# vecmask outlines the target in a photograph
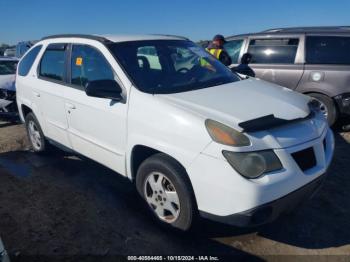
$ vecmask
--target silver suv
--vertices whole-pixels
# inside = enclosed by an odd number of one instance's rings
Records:
[[[233,63],[232,67],[237,65],[244,53],[250,53],[252,56],[250,67],[255,71],[256,77],[278,84],[311,96],[319,100],[321,108],[331,126],[340,115],[350,115],[350,26],[344,27],[306,27],[294,28],[272,29],[257,33],[239,35],[228,37],[225,47],[232,59]]]

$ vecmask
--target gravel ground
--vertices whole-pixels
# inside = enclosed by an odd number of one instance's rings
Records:
[[[212,222],[201,220],[191,233],[181,234],[163,230],[155,224],[139,198],[132,184],[109,170],[91,161],[58,152],[45,157],[34,155],[28,148],[23,125],[12,126],[0,123],[0,234],[7,250],[12,256],[12,261],[25,261],[32,256],[41,255],[48,260],[56,259],[60,261],[76,260],[84,255],[94,255],[108,259],[117,254],[128,255],[142,254],[155,255],[178,254],[216,255],[222,258],[249,258],[249,260],[264,260],[275,261],[283,259],[287,261],[304,260],[326,261],[333,260],[350,261],[350,178],[348,168],[350,160],[350,133],[336,133],[336,147],[335,158],[323,187],[319,193],[295,212],[273,223],[257,229],[243,230]]]

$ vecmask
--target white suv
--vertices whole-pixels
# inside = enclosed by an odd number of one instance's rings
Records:
[[[312,195],[321,183],[333,156],[334,146],[333,135],[317,106],[309,97],[257,79],[242,80],[201,48],[187,39],[173,36],[109,36],[61,35],[45,38],[33,46],[20,62],[17,74],[17,100],[21,118],[25,123],[34,152],[42,153],[52,144],[92,159],[100,163],[135,182],[137,189],[159,222],[183,230],[189,229],[196,215],[237,226],[259,225],[270,221]]]

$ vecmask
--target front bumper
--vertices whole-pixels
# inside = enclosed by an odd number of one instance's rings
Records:
[[[226,216],[219,216],[200,211],[200,215],[204,218],[223,223],[239,227],[246,227],[257,226],[271,222],[279,217],[280,215],[291,212],[293,210],[302,202],[314,196],[317,191],[319,190],[322,185],[326,175],[324,174],[308,184],[297,190],[279,199],[239,213]]]
[[[350,115],[350,93],[347,93],[339,95],[335,97],[334,98],[334,99],[336,102],[339,112],[344,115]]]
[[[307,142],[284,148],[273,150],[282,162],[283,169],[266,174],[256,179],[247,179],[238,174],[224,158],[215,157],[205,153],[200,154],[187,169],[195,194],[199,211],[205,217],[231,224],[239,225],[260,224],[267,223],[286,211],[284,206],[292,207],[292,203],[298,203],[303,199],[307,199],[316,188],[313,188],[313,181],[318,181],[327,171],[333,157],[334,147],[334,137],[332,131],[328,128],[325,129],[319,137]],[[290,193],[292,197],[287,197]]]

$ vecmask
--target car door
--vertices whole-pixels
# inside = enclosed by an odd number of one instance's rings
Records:
[[[69,136],[74,150],[112,169],[121,174],[125,174],[125,158],[127,114],[127,104],[123,101],[116,102],[110,99],[91,97],[86,95],[85,91],[85,87],[88,82],[98,80],[116,80],[122,86],[111,66],[101,51],[93,46],[82,44],[72,44],[71,49],[71,59],[68,67],[70,72],[70,87],[65,91],[66,110],[69,126]]]
[[[350,56],[349,52],[350,46],[350,36],[338,34],[320,35],[315,34],[306,36],[305,51],[305,71],[302,80],[301,80],[297,89],[299,92],[306,93],[314,92],[324,94],[330,97],[334,97],[338,95],[350,92],[349,86],[350,74]]]
[[[71,146],[67,132],[68,128],[68,124],[65,111],[65,106],[64,89],[66,89],[66,73],[67,51],[67,43],[56,43],[48,45],[40,60],[38,68],[38,77],[33,85],[33,95],[42,117],[44,120],[45,134],[47,137],[64,146],[70,148]]]
[[[246,51],[252,55],[252,60],[249,66],[254,70],[256,77],[292,89],[296,88],[303,74],[304,66],[304,62],[301,55],[303,48],[304,38],[299,36],[288,36],[284,37],[280,36],[276,37],[268,37],[250,37],[248,46]]]

